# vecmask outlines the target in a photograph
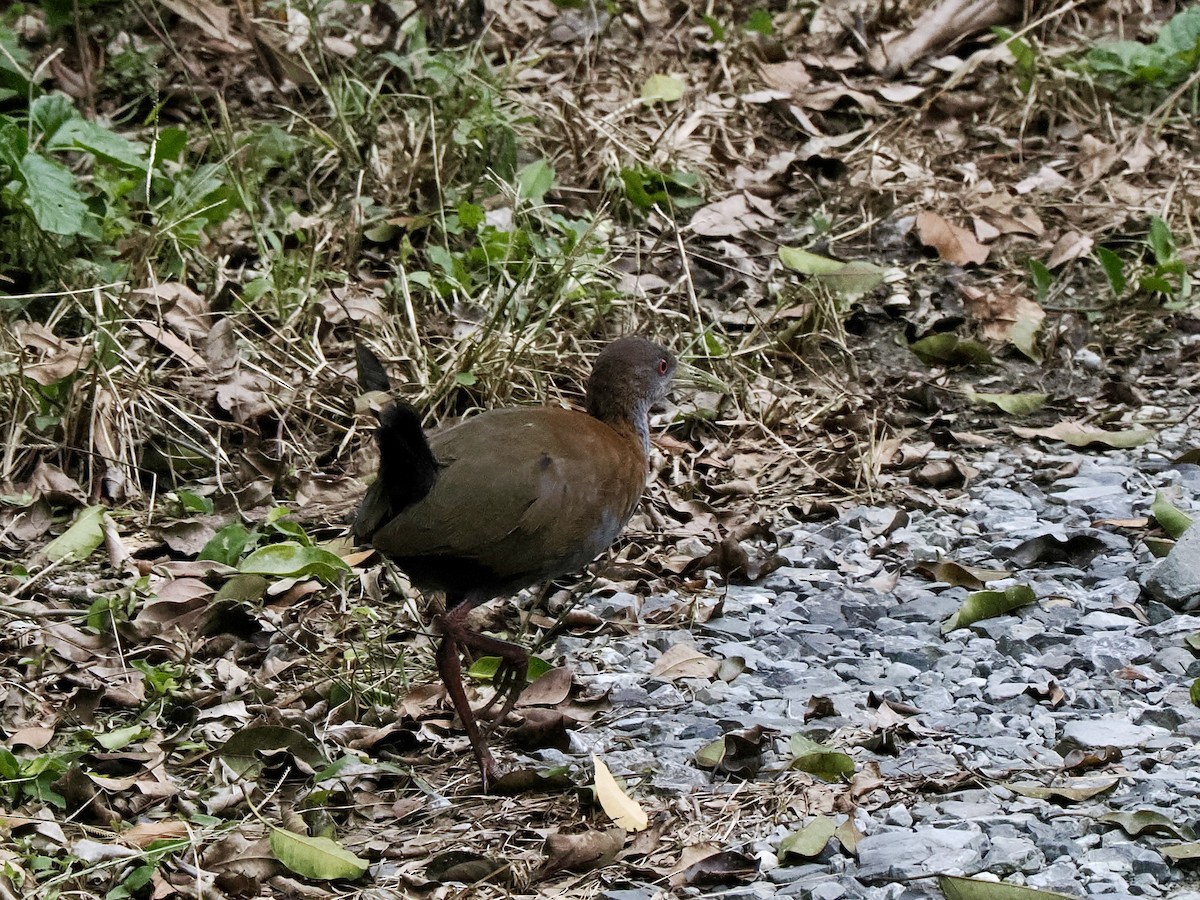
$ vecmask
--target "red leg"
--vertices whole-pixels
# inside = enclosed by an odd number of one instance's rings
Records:
[[[486,738],[480,729],[474,713],[471,708],[462,682],[458,643],[450,633],[446,633],[439,644],[436,655],[439,672],[454,707],[466,731],[480,771],[484,792],[488,791],[490,782],[502,775],[486,743]]]
[[[464,648],[488,655],[500,656],[502,662],[495,676],[496,696],[482,709],[487,710],[502,696],[507,700],[498,721],[502,721],[512,709],[524,685],[528,667],[528,652],[522,646],[483,635],[466,627],[465,620],[470,611],[486,598],[467,597],[458,600],[447,613],[437,618],[443,633],[436,655],[439,672],[454,707],[466,731],[479,767],[484,790],[502,774],[487,745],[487,738],[492,728],[480,729],[476,713],[470,707],[462,680],[460,650]]]

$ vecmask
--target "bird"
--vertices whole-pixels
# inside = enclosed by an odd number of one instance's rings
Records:
[[[420,412],[402,400],[391,400],[379,410],[375,435],[381,455],[377,475],[368,487],[351,527],[353,535],[396,564],[423,594],[442,591],[446,610],[434,620],[442,632],[435,656],[439,674],[471,744],[485,791],[502,774],[467,698],[461,675],[462,650],[501,658],[493,683],[497,691],[485,710],[502,697],[506,700],[498,722],[511,710],[525,682],[529,657],[525,647],[480,633],[467,626],[468,613],[485,602],[580,571],[617,541],[643,494],[649,469],[651,407],[666,396],[678,363],[670,351],[643,336],[631,335],[613,340],[597,355],[587,383],[584,411],[555,407],[514,407],[489,410],[429,436],[423,429]],[[382,367],[376,367],[370,382],[380,384]]]

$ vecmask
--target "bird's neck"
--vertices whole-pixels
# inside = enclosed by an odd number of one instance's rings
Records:
[[[626,435],[640,448],[643,458],[648,461],[650,448],[648,416],[651,404],[648,399],[639,399],[631,405],[625,404],[619,409],[612,409],[589,398],[588,411],[592,416],[604,422],[618,432]]]

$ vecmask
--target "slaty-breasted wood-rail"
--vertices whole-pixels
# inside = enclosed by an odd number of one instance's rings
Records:
[[[445,591],[447,612],[439,618],[442,636],[436,655],[440,675],[468,735],[486,788],[499,772],[461,681],[460,650],[501,657],[502,665],[494,683],[509,708],[524,682],[529,653],[521,646],[478,633],[466,626],[467,615],[479,604],[582,569],[615,542],[635,509],[646,483],[649,446],[648,411],[666,395],[677,362],[668,350],[642,337],[630,336],[613,341],[598,355],[587,385],[586,412],[546,407],[507,408],[486,412],[428,437],[422,430],[418,412],[396,400],[380,411],[377,438],[381,453],[380,468],[360,507],[352,530],[396,563],[422,591]]]

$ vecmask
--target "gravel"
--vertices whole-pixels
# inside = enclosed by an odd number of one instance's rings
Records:
[[[611,722],[576,733],[574,752],[601,752],[614,772],[643,776],[635,792],[650,807],[668,805],[691,790],[735,794],[746,787],[736,776],[700,769],[694,753],[727,730],[760,725],[776,733],[751,784],[803,790],[809,776],[787,771],[789,736],[800,732],[853,756],[859,773],[877,772],[879,781],[858,793],[813,782],[813,796],[841,796],[844,802],[815,810],[840,822],[851,816],[863,834],[853,855],[834,841],[814,860],[779,859],[779,841],[811,820],[798,808],[790,821],[726,830],[725,847],[759,857],[760,875],[751,883],[667,888],[633,881],[614,884],[602,895],[617,900],[671,896],[800,897],[816,900],[941,897],[934,873],[976,876],[1080,896],[1200,899],[1196,870],[1170,862],[1161,849],[1181,839],[1161,832],[1134,837],[1098,819],[1106,812],[1153,809],[1184,829],[1200,824],[1200,713],[1188,692],[1200,664],[1185,641],[1200,625],[1188,611],[1200,604],[1200,525],[1181,540],[1179,557],[1161,564],[1139,542],[1142,529],[1103,522],[1148,515],[1156,490],[1178,488],[1175,505],[1200,518],[1200,467],[1163,465],[1163,454],[1146,449],[1088,453],[1050,452],[1031,447],[999,449],[971,462],[982,474],[961,495],[934,509],[853,508],[834,522],[798,523],[784,530],[780,552],[789,563],[755,584],[713,588],[724,596],[722,614],[688,630],[647,628],[621,637],[562,638],[559,645],[589,693],[610,690]],[[928,580],[914,567],[938,558],[1015,572],[988,588],[1029,584],[1038,599],[1026,607],[942,635],[941,626],[971,591]],[[734,680],[665,680],[648,675],[659,654],[683,640],[715,660],[739,660]],[[1055,560],[1016,568],[1007,558],[1020,542],[1043,535],[1098,537],[1102,550],[1083,566]],[[1026,796],[1006,784],[1063,785],[1076,778],[1116,780],[1112,789],[1083,799]],[[618,613],[640,601],[628,594],[589,599],[597,613]],[[812,697],[829,698],[834,715],[804,720]],[[1090,753],[1101,760],[1093,769],[1063,771],[1064,762]],[[889,719],[876,708],[879,697],[901,709]]]

